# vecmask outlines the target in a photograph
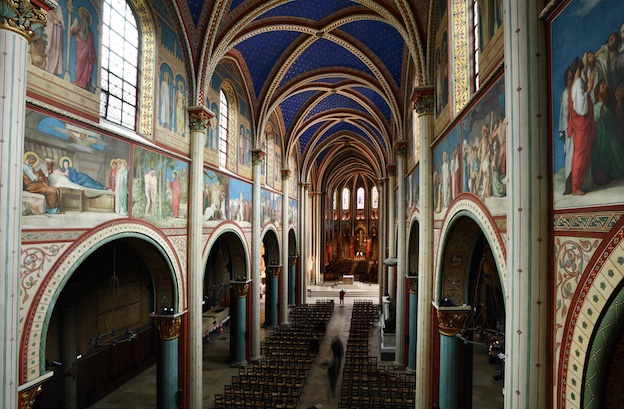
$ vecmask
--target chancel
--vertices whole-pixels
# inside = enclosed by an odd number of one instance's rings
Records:
[[[616,0],[469,0],[219,0],[0,0],[0,291],[0,346],[3,356],[0,408],[433,408],[622,408],[624,384],[624,164],[624,2]]]

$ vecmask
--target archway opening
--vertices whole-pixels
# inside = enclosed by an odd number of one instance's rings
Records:
[[[278,325],[278,314],[279,308],[280,292],[286,289],[279,289],[279,275],[287,273],[281,270],[287,268],[287,266],[281,266],[279,244],[277,236],[273,230],[268,230],[264,236],[262,243],[261,256],[262,254],[261,267],[261,293],[264,289],[265,311],[265,320],[264,325],[267,327],[274,327]]]

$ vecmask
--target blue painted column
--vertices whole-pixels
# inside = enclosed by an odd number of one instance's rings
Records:
[[[440,336],[440,368],[439,391],[439,409],[458,409],[459,382],[459,364],[460,343],[455,336],[463,324],[470,310],[470,306],[452,307],[444,307],[436,306]]]
[[[297,256],[289,256],[289,275],[288,284],[289,282],[288,289],[288,305],[296,305],[296,270]]]
[[[249,288],[249,281],[231,281],[232,289],[232,309],[233,311],[231,325],[232,349],[230,352],[234,366],[244,366],[247,364],[246,353],[246,299]]]
[[[176,315],[155,315],[151,315],[156,325],[159,336],[158,354],[157,361],[157,408],[177,408],[178,374],[178,342],[181,324],[180,314]]]
[[[275,327],[278,323],[278,301],[279,285],[278,287],[280,273],[281,269],[281,265],[268,265],[266,268],[266,280],[265,323],[267,328]]]
[[[408,337],[409,341],[408,346],[408,365],[406,369],[409,372],[416,372],[416,352],[417,330],[418,295],[418,275],[406,275],[409,285],[409,320]]]

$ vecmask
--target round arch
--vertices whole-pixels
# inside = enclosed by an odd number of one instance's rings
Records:
[[[480,201],[464,199],[454,202],[448,210],[442,226],[436,268],[436,299],[440,300],[449,295],[454,295],[451,299],[458,297],[455,301],[461,305],[466,302],[465,297],[466,280],[469,266],[468,260],[454,258],[449,249],[456,247],[461,248],[475,239],[479,233],[483,233],[494,257],[502,288],[503,300],[507,301],[506,288],[506,277],[507,273],[506,252],[502,238],[491,215]],[[461,234],[453,234],[457,229],[463,230]],[[454,294],[447,294],[448,290]]]
[[[152,226],[139,220],[133,222],[115,221],[101,226],[95,229],[72,244],[60,259],[52,266],[35,295],[22,332],[20,355],[27,358],[22,364],[20,370],[21,382],[25,383],[42,375],[45,371],[45,355],[40,351],[45,351],[46,332],[58,298],[76,269],[88,256],[107,243],[121,239],[132,239],[132,246],[138,251],[152,251],[162,257],[147,257],[146,261],[150,270],[154,284],[155,298],[155,307],[158,311],[164,307],[173,308],[176,312],[183,311],[184,290],[185,286],[178,257],[168,238],[152,228]]]
[[[268,224],[265,228],[261,234],[261,242],[264,244],[267,239],[272,246],[268,248],[265,243],[265,257],[268,261],[274,264],[281,264],[281,255],[282,247],[280,241],[280,236],[274,226]]]
[[[250,278],[249,264],[249,249],[247,241],[243,233],[237,225],[232,223],[223,224],[213,231],[205,245],[203,250],[202,263],[204,266],[202,281],[204,283],[206,267],[211,250],[217,240],[227,233],[233,233],[228,236],[233,238],[235,235],[239,240],[242,247],[241,258],[236,258],[233,267],[237,268],[243,264],[246,278]],[[227,239],[226,235],[227,244],[234,244],[231,239]],[[239,269],[235,271],[240,271]]]
[[[408,274],[418,273],[419,253],[420,231],[420,219],[415,214],[411,217],[409,225],[410,226],[408,234],[407,265],[406,267]],[[416,257],[412,257],[413,254]]]

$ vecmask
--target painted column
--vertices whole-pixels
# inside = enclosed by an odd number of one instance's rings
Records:
[[[313,215],[312,219],[311,234],[313,241],[312,250],[315,281],[318,285],[321,281],[320,268],[322,250],[320,242],[321,228],[322,224],[321,221],[321,192],[315,191],[316,192],[311,192],[313,205],[312,206]]]
[[[279,316],[280,324],[288,324],[289,275],[288,262],[289,258],[289,241],[288,239],[289,225],[288,221],[289,207],[290,176],[292,172],[290,169],[282,169],[281,173],[282,181],[282,191],[283,195],[282,202],[282,250],[281,254],[282,258],[282,265],[285,271],[281,275],[280,286],[282,290],[281,293],[281,298],[279,301]]]
[[[187,272],[188,280],[188,366],[189,407],[201,407],[203,398],[203,384],[202,380],[203,366],[203,349],[202,312],[204,267],[202,257],[203,196],[204,176],[203,177],[204,149],[206,138],[206,131],[210,121],[214,117],[213,113],[202,106],[188,108],[191,144],[189,219],[188,268]]]
[[[386,234],[388,238],[388,243],[389,257],[393,258],[396,257],[396,239],[395,206],[396,166],[395,164],[389,164],[388,169],[389,180],[388,187],[388,213]],[[388,265],[388,272],[387,282],[388,290],[388,294],[393,303],[394,303],[396,285],[395,287],[395,277],[396,267]]]
[[[550,393],[548,388],[551,378],[550,358],[548,353],[549,297],[553,294],[549,288],[549,266],[552,255],[548,240],[550,227],[549,220],[550,177],[548,161],[551,156],[549,149],[552,137],[548,127],[549,114],[546,33],[546,24],[538,18],[541,11],[541,3],[527,0],[509,1],[505,3],[504,61],[505,67],[505,108],[506,114],[508,198],[507,219],[507,270],[500,272],[502,277],[507,277],[505,287],[506,303],[505,346],[506,356],[504,390],[506,408],[547,408]]]
[[[434,256],[433,248],[434,234],[433,224],[434,210],[432,173],[433,163],[432,152],[430,148],[433,136],[434,87],[417,87],[414,91],[414,106],[420,128],[420,148],[419,175],[420,193],[419,198],[420,210],[419,234],[418,289],[419,293],[417,298],[418,306],[417,327],[416,332],[422,336],[417,337],[416,354],[416,401],[418,407],[431,407],[430,397],[431,357],[431,345],[432,321],[431,316],[434,270],[433,272]]]
[[[453,307],[446,307],[436,306],[440,336],[440,370],[439,393],[440,398],[439,405],[439,409],[458,409],[459,381],[459,361],[460,347],[461,343],[455,336],[464,323],[471,309],[471,306]]]
[[[405,366],[405,327],[404,322],[406,315],[404,294],[405,296],[406,252],[406,210],[405,187],[405,175],[407,151],[407,140],[398,140],[395,144],[395,151],[397,159],[397,208],[397,230],[396,253],[397,260],[396,273],[396,324],[395,357],[394,366],[401,368]]]
[[[266,328],[272,328],[278,326],[278,305],[279,301],[278,297],[279,287],[279,279],[282,266],[280,265],[266,265],[266,280],[265,319]]]
[[[178,341],[180,333],[181,321],[181,314],[175,315],[157,315],[155,313],[152,317],[156,326],[159,336],[157,371],[157,408],[177,408],[178,372]]]
[[[231,324],[231,335],[233,343],[233,347],[231,352],[232,366],[244,366],[247,364],[246,355],[246,298],[248,294],[249,286],[249,281],[231,281],[232,289],[232,302],[233,310]]]
[[[75,316],[76,312],[75,297],[76,295],[74,291],[67,289],[68,293],[66,297],[62,297],[60,304],[61,310],[60,326],[61,338],[61,348],[60,354],[62,366],[57,369],[63,373],[62,384],[62,406],[67,409],[72,409],[77,408],[77,377],[71,375],[77,362],[76,339],[76,323]]]
[[[261,171],[266,154],[262,149],[252,149],[252,176],[253,180],[252,191],[252,222],[251,259],[252,263],[251,270],[252,292],[251,301],[253,304],[251,310],[251,360],[257,360],[261,359],[261,329],[260,314],[261,304],[260,300],[261,286],[261,232],[262,228],[261,221]]]
[[[385,218],[387,211],[387,206],[385,201],[386,195],[386,183],[388,179],[385,177],[379,179],[379,186],[378,229],[378,271],[379,295],[379,305],[383,306],[383,296],[387,294],[387,290],[386,285],[387,281],[384,268],[383,260],[387,257],[386,250],[386,237],[387,239]]]
[[[310,266],[309,262],[310,258],[309,247],[309,233],[310,225],[308,216],[309,200],[308,195],[309,183],[305,183],[301,183],[301,216],[300,220],[301,228],[301,236],[300,240],[301,244],[301,250],[302,278],[301,280],[302,284],[301,288],[302,296],[302,304],[307,304],[307,291],[310,280]]]
[[[15,407],[18,403],[18,366],[20,361],[18,325],[19,309],[21,241],[21,220],[23,175],[24,131],[25,120],[28,44],[32,41],[33,27],[38,27],[38,31],[42,31],[47,21],[46,11],[50,6],[39,3],[35,7],[27,0],[10,2],[4,1],[0,10],[0,90],[0,187],[0,252],[0,318],[3,324],[0,328],[0,350],[4,354],[0,366],[0,407]],[[25,392],[29,397],[36,392]]]
[[[288,288],[288,305],[296,305],[296,266],[298,257],[296,256],[290,256],[289,258],[288,273],[289,271]]]
[[[418,295],[418,274],[414,275],[408,275],[407,278],[409,285],[409,311],[408,348],[408,362],[406,370],[409,372],[416,373],[416,354],[417,332]]]

